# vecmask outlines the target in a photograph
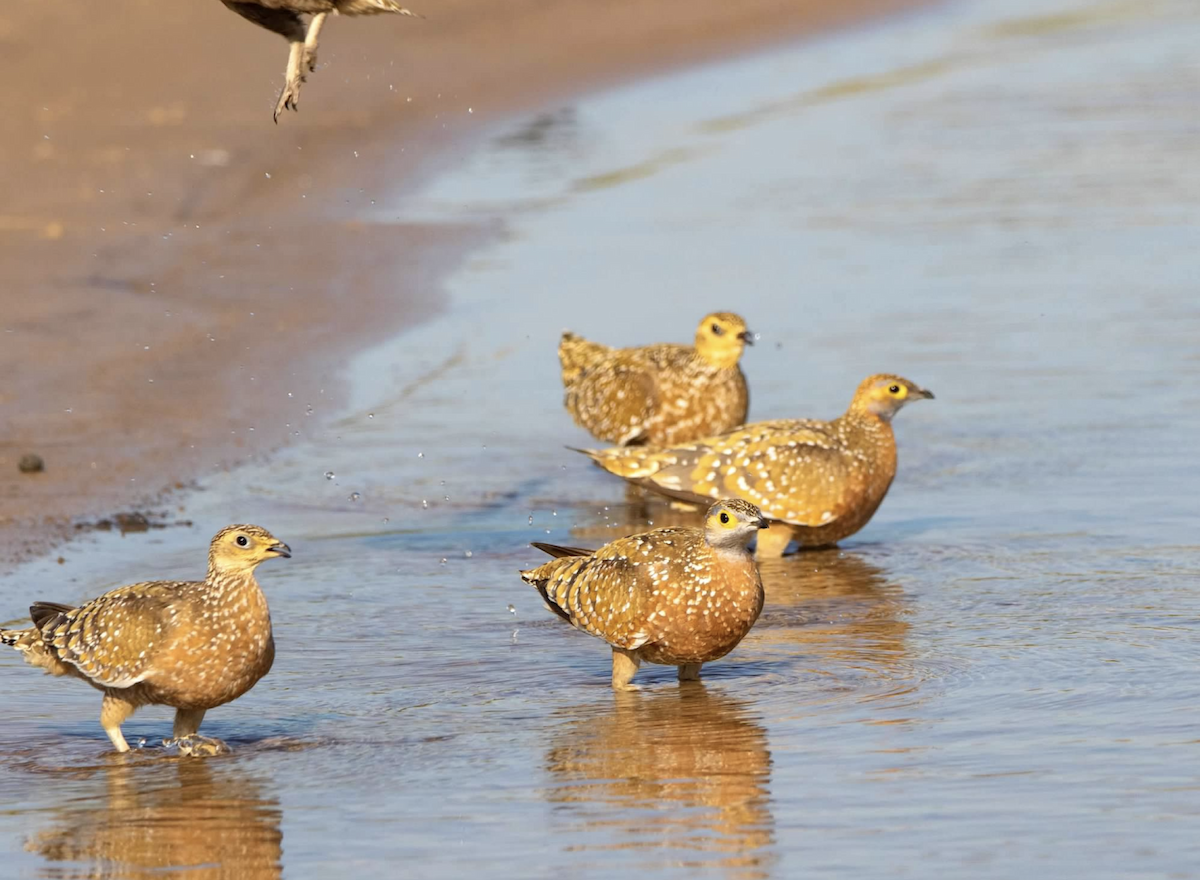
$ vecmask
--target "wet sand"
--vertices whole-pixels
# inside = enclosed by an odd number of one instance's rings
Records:
[[[0,127],[7,160],[0,169],[0,260],[5,276],[0,334],[0,566],[47,545],[70,530],[72,520],[150,504],[171,518],[169,491],[198,476],[265,453],[309,429],[343,392],[337,369],[349,353],[423,319],[439,308],[438,279],[490,230],[358,223],[377,198],[391,197],[460,153],[488,124],[509,113],[638,75],[737,53],[914,5],[913,0],[861,0],[838,4],[776,0],[620,2],[434,0],[416,7],[427,18],[332,19],[323,36],[319,68],[302,91],[300,110],[272,126],[270,118],[287,54],[283,40],[233,15],[215,1],[166,4],[144,0],[107,1],[101,15],[87,0],[13,0],[0,11]],[[21,475],[16,462],[29,451],[45,458],[44,474]]]

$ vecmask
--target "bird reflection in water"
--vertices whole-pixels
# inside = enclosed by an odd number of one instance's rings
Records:
[[[695,683],[658,692],[616,693],[611,704],[567,710],[575,717],[554,731],[545,763],[554,783],[546,797],[560,807],[555,817],[570,824],[555,837],[571,841],[571,850],[645,850],[650,864],[661,864],[652,853],[660,853],[664,864],[719,871],[727,877],[749,880],[768,876],[773,860],[774,823],[768,790],[771,765],[766,733],[746,704]]]
[[[799,652],[816,673],[832,676],[843,686],[866,698],[907,693],[916,690],[922,676],[909,654],[906,597],[900,586],[888,578],[886,571],[852,552],[833,550],[805,551],[786,558],[759,562],[766,595],[764,612],[742,648],[748,659],[767,659],[778,652],[794,658]]]
[[[42,867],[36,876],[61,880],[251,880],[279,880],[282,870],[281,811],[277,800],[264,794],[259,783],[229,768],[212,768],[209,761],[195,759],[138,761],[114,754],[108,766],[99,770],[105,789],[103,794],[57,809],[53,826],[30,837],[25,846],[51,863]]]

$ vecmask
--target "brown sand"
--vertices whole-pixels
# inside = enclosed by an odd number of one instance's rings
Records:
[[[588,89],[662,69],[733,54],[916,4],[906,0],[412,0],[425,17],[332,18],[323,34],[320,63],[301,94],[300,111],[270,122],[287,52],[284,41],[229,12],[215,0],[5,0],[0,12],[0,279],[0,568],[29,552],[43,552],[70,529],[73,519],[156,502],[177,482],[270,450],[337,407],[337,366],[351,349],[409,326],[438,308],[438,279],[483,235],[482,231],[380,226],[355,222],[355,212],[433,168],[488,120]],[[43,474],[19,474],[16,461],[28,451],[46,459]]]

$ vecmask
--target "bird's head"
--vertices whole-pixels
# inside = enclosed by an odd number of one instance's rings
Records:
[[[726,499],[713,504],[710,508],[706,517],[705,532],[707,542],[713,547],[723,549],[745,548],[761,528],[768,528],[769,524],[758,507],[741,499]]]
[[[886,421],[890,421],[895,414],[908,403],[914,400],[934,399],[933,393],[900,376],[889,374],[878,374],[867,378],[859,386],[850,407],[851,411],[868,412]]]
[[[697,328],[695,339],[695,348],[702,358],[708,363],[720,368],[729,368],[735,366],[742,355],[745,345],[753,343],[753,335],[747,328],[745,321],[739,316],[730,312],[717,312],[706,315]]]
[[[253,525],[230,525],[219,532],[211,542],[209,556],[209,572],[220,574],[243,574],[252,572],[262,561],[277,557],[291,557],[290,548],[263,528]]]

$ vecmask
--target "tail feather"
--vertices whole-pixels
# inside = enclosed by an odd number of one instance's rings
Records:
[[[11,646],[16,646],[21,637],[31,631],[27,630],[0,630],[0,645]]]
[[[611,353],[612,349],[607,346],[589,341],[571,332],[563,332],[558,350],[562,371],[562,380],[564,384],[570,384],[584,371]]]
[[[541,542],[531,542],[531,546],[542,551],[555,558],[574,557],[585,557],[594,555],[595,551],[590,549],[570,547]]]
[[[674,463],[662,458],[662,452],[649,447],[637,446],[628,446],[599,450],[590,450],[571,447],[567,448],[588,456],[596,465],[613,474],[629,480],[647,479],[659,471],[664,463]]]
[[[57,603],[39,601],[30,606],[30,617],[35,627],[39,630],[44,629],[46,625],[53,622],[56,618],[73,610],[73,606]]]

